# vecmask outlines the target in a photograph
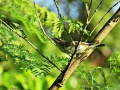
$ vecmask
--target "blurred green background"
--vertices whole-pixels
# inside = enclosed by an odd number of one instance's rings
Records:
[[[9,56],[6,55],[8,54],[4,54],[4,58],[5,56],[7,61],[0,61],[0,90],[47,90],[49,86],[53,83],[56,78],[60,73],[57,69],[52,69],[49,75],[45,76],[36,77],[30,72],[32,71],[27,71],[23,69],[20,69],[20,66],[14,63]],[[109,65],[108,58],[111,54],[112,53],[117,50],[120,51],[120,45],[119,47],[120,39],[119,41],[120,35],[119,37],[120,31],[120,23],[118,23],[102,42],[103,43],[107,46],[103,47],[102,47],[94,51],[87,60],[82,63],[85,67],[85,69],[87,72],[90,67],[95,67],[99,66],[103,67],[104,70],[106,75],[108,85],[112,86],[110,87],[115,87],[116,89],[117,90],[120,88],[120,84],[119,86],[120,81],[117,78],[117,76],[111,75],[109,71]],[[86,19],[85,14],[86,13],[83,6],[82,2],[79,0],[58,0],[58,3],[62,16],[66,16],[74,18],[76,20],[82,20],[83,22],[84,23]],[[61,52],[57,47],[50,43],[44,44],[40,42],[36,36],[37,35],[30,35],[32,34],[28,35],[31,42],[43,53],[47,56],[61,56],[59,57],[67,56],[67,55]],[[74,72],[64,85],[60,90],[85,90],[81,88],[87,84],[88,84],[86,80],[82,78],[78,72]],[[117,0],[104,0],[93,19],[88,28],[89,30],[93,29],[96,25],[97,23],[112,5],[114,5]],[[57,11],[55,6],[53,0],[33,0],[37,3],[42,7],[47,7],[48,9],[49,10],[57,14]],[[120,4],[117,5],[117,6],[112,9],[100,24],[93,35],[91,36],[94,37],[95,35],[102,27],[107,21],[114,13],[120,6]],[[26,44],[25,48],[29,50],[34,54],[34,58],[40,59],[39,58],[39,54],[29,45],[25,42],[20,39],[19,41],[18,39],[18,43],[24,42]],[[93,0],[92,8],[91,12],[92,14],[94,10],[98,4],[101,0]],[[99,72],[97,72],[95,77],[98,82],[102,84],[103,84],[103,79],[102,81],[100,74],[99,76]],[[83,0],[84,2],[89,4],[90,0]],[[14,21],[13,18],[9,17],[9,14],[8,16],[8,20],[10,20]],[[23,25],[22,23],[21,26]]]

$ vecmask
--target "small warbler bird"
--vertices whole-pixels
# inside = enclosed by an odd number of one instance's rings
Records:
[[[63,52],[69,54],[73,54],[76,46],[77,46],[78,44],[77,51],[76,49],[76,54],[80,54],[83,53],[88,50],[92,48],[94,48],[100,46],[104,46],[104,44],[100,44],[90,43],[83,42],[79,43],[79,46],[78,43],[78,41],[67,41],[56,38],[52,38],[52,39],[55,43],[57,47],[58,46],[59,49]]]

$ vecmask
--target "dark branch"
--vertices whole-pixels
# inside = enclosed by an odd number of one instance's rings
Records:
[[[54,0],[55,6],[56,6],[59,17],[62,18],[62,16],[59,9],[58,5],[56,0]]]

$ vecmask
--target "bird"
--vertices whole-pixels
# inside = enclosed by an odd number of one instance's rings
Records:
[[[95,48],[100,46],[104,46],[105,44],[94,43],[80,42],[78,45],[78,41],[68,41],[57,38],[52,38],[52,39],[55,43],[56,45],[63,53],[72,54],[74,53],[76,47],[77,47],[76,52],[76,54],[80,54],[83,53],[92,48]]]

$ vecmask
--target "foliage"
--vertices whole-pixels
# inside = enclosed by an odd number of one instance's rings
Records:
[[[57,64],[55,65],[61,66],[59,67],[63,68],[67,65],[70,58],[66,57],[62,57],[56,56],[55,57],[51,56],[50,59],[55,63]]]
[[[22,22],[24,25],[27,31],[29,32],[33,31],[38,37],[40,40],[40,41],[44,42],[46,40],[44,40],[45,38],[39,27],[38,23],[38,19],[36,17],[35,11],[33,3],[28,0],[29,1],[23,0],[18,1],[20,0],[11,0],[13,1],[9,0],[5,1],[7,0],[1,0],[1,2],[0,2],[2,6],[0,9],[10,13],[10,15],[18,20],[22,21]],[[48,22],[51,23],[51,18],[47,17],[47,15],[51,17],[55,17],[56,16],[52,13],[49,13],[47,9],[43,7],[44,8],[39,8],[38,4],[37,7],[38,11],[39,10],[38,12],[40,16],[40,19],[41,17],[43,24],[45,21],[43,20],[47,20],[46,26]]]
[[[11,23],[11,26],[15,25],[18,27],[16,28],[12,28],[3,21],[1,20],[2,22],[0,23],[1,25],[0,30],[1,28],[0,32],[1,34],[0,41],[1,39],[0,43],[0,47],[1,51],[2,51],[0,57],[1,55],[1,60],[3,60],[6,58],[3,58],[4,53],[6,53],[6,55],[8,55],[12,58],[15,63],[20,65],[22,69],[23,68],[27,70],[31,70],[32,72],[36,77],[42,75],[46,75],[48,74],[50,69],[54,67],[54,65],[50,65],[52,64],[44,58],[41,57],[40,59],[42,60],[36,60],[33,58],[31,57],[33,57],[32,52],[31,54],[29,50],[25,50],[24,48],[24,44],[21,42],[19,45],[18,41],[16,41],[13,37],[17,38],[19,41],[19,37],[23,38],[23,39],[27,40],[25,35],[24,32],[19,32],[22,31],[16,23]],[[56,57],[50,56],[52,57],[48,58],[50,61],[51,59],[53,63],[57,63],[58,61],[62,63],[59,63],[59,65],[63,65],[60,67],[64,67],[66,65],[65,63],[70,59],[66,57],[64,58],[63,56],[62,58],[57,56]],[[47,59],[47,57],[45,58]],[[10,35],[7,35],[8,34]]]
[[[31,72],[27,72],[27,74],[24,70],[24,72],[20,72],[20,69],[19,72],[15,70],[13,70],[13,67],[11,70],[9,66],[9,71],[3,71],[4,73],[3,72],[1,77],[2,77],[0,80],[0,90],[8,90],[12,89],[27,90],[47,90],[48,86],[47,80],[45,80],[45,77],[43,77],[37,78],[32,75]]]
[[[12,39],[14,35],[14,34],[12,35],[13,34],[9,32],[10,30],[5,25],[1,23],[0,32],[2,36],[0,37],[1,43],[0,41],[1,45],[1,52],[2,50],[1,54],[7,53],[5,54],[11,57],[11,58],[15,63],[16,64],[20,65],[22,69],[23,68],[27,70],[31,70],[34,75],[36,76],[40,76],[42,74],[46,75],[49,71],[49,70],[51,67],[51,65],[47,64],[49,62],[45,62],[47,61],[43,59],[38,61],[39,60],[34,60],[36,59],[32,58],[32,54],[27,50],[24,49],[24,44],[20,44],[16,42],[18,41],[16,41],[13,39]],[[9,30],[7,33],[5,30],[7,29]],[[6,34],[10,34],[11,36],[10,37]],[[15,37],[19,38],[18,36]],[[47,68],[44,67],[46,66]],[[1,58],[2,60],[2,57]]]
[[[66,28],[67,29],[68,33],[70,33],[73,32],[74,33],[75,31],[77,31],[77,33],[79,33],[80,34],[84,32],[86,35],[89,35],[89,31],[88,30],[85,30],[83,31],[83,29],[84,27],[83,27],[84,26],[83,23],[81,21],[77,21],[73,19],[72,18],[64,17],[59,19],[61,19],[54,23],[55,25],[54,29],[53,29],[53,35],[57,37],[61,37],[63,31],[64,32],[64,28]],[[68,24],[68,25],[67,24]],[[54,35],[55,34],[55,35]],[[57,36],[56,35],[57,35]]]
[[[18,20],[22,21],[22,22],[24,25],[27,31],[30,32],[32,31],[39,37],[40,41],[45,42],[45,40],[46,42],[45,37],[43,33],[41,29],[40,31],[40,27],[38,22],[38,18],[36,17],[35,10],[33,3],[28,0],[29,1],[23,0],[20,1],[16,0],[12,0],[14,1],[9,0],[5,1],[7,0],[3,0],[0,2],[2,6],[0,9],[10,13],[10,15]],[[36,5],[38,16],[40,17],[42,24],[46,29],[47,30],[52,30],[52,35],[56,37],[61,37],[61,35],[64,29],[64,25],[63,22],[69,22],[70,24],[70,28],[69,33],[73,31],[71,30],[76,30],[80,28],[81,31],[82,29],[82,25],[83,27],[82,23],[78,22],[79,21],[75,21],[71,19],[66,20],[68,19],[67,18],[65,19],[60,18],[60,19],[58,18],[56,14],[53,13],[48,11],[45,7],[40,7],[37,5]],[[71,23],[73,22],[77,22],[77,24]],[[75,28],[77,29],[72,29]]]
[[[26,34],[23,32],[27,32],[22,29],[21,28],[19,24],[12,22],[13,23],[8,22],[6,23],[3,21],[1,19],[1,31],[0,31],[3,36],[1,36],[1,41],[2,45],[1,46],[1,50],[6,53],[10,54],[10,55],[14,60],[23,64],[24,63],[25,68],[30,69],[35,75],[43,73],[43,71],[46,72],[46,73],[49,72],[50,67],[52,67],[52,65],[47,64],[43,59],[38,61],[34,60],[32,60],[31,55],[28,50],[25,50],[23,49],[24,45],[18,44],[20,45],[16,45],[17,42],[16,41],[12,42],[14,40],[13,37],[17,38],[23,38],[23,39],[27,38]],[[45,37],[42,32],[43,31],[39,30],[39,25],[36,25],[38,21],[36,17],[33,3],[29,1],[24,0],[18,1],[19,0],[10,1],[12,0],[5,1],[3,0],[0,2],[3,7],[0,7],[0,9],[10,13],[10,15],[18,20],[22,21],[27,31],[32,33],[33,30],[35,33],[43,43],[44,40],[45,42],[44,37]],[[38,6],[37,5],[38,12],[42,21],[43,25],[48,26],[49,28],[49,23],[51,27],[52,26],[51,24],[52,22],[51,17],[56,20],[56,15],[50,12],[45,8],[41,8]],[[41,73],[38,73],[37,67],[38,67],[44,70],[40,70]],[[0,16],[2,17],[4,16],[4,19],[6,19],[5,15],[3,15],[2,14],[2,12]],[[7,37],[6,34],[10,34],[9,36],[12,38]],[[26,5],[30,7],[29,8],[27,7],[26,6]],[[9,30],[8,32],[5,30]],[[11,32],[13,33],[9,33],[9,31]],[[47,75],[45,73],[43,74]],[[44,68],[47,67],[46,69]],[[4,22],[4,25],[3,23]],[[20,61],[17,61],[18,60]]]
[[[34,71],[33,68],[37,67],[38,66],[40,68],[39,66],[42,66],[43,63],[41,63],[46,61],[42,60],[39,60],[42,62],[31,61],[31,59],[27,60],[26,61],[26,57],[32,58],[31,57],[31,52],[30,54],[28,50],[23,50],[24,44],[23,45],[19,44],[20,45],[14,45],[16,44],[11,41],[12,37],[17,38],[15,37],[25,39],[26,42],[28,36],[25,30],[21,28],[19,24],[14,22],[6,22],[5,19],[7,18],[4,14],[0,13],[2,14],[0,15],[2,19],[1,20],[1,33],[5,36],[6,33],[2,33],[3,31],[8,30],[12,32],[10,36],[11,36],[10,40],[7,40],[5,39],[9,37],[4,38],[5,40],[4,42],[3,37],[2,35],[1,40],[3,46],[2,47],[2,51],[11,55],[14,60],[22,60],[19,62],[22,62],[26,64],[27,65],[23,65],[28,69],[32,69],[31,70],[34,74],[35,71],[38,75],[38,71],[37,73],[35,69]],[[24,0],[19,1],[15,0],[12,1],[10,0],[7,1],[1,0],[0,3],[2,7],[0,7],[1,10],[5,12],[10,13],[11,16],[20,21],[24,24],[25,27],[28,32],[33,33],[33,32],[37,35],[41,42],[45,42],[45,36],[43,32],[39,29],[40,27],[38,22],[38,18],[36,16],[34,6],[32,2]],[[36,5],[38,16],[39,16],[42,23],[44,27],[48,30],[52,30],[52,35],[55,37],[61,37],[61,35],[65,27],[64,26],[63,22],[68,22],[70,27],[68,32],[70,33],[75,31],[76,30],[81,30],[77,32],[79,32],[83,30],[83,25],[80,21],[76,21],[72,19],[66,17],[64,18],[57,18],[57,17],[54,13],[50,12],[44,7],[42,8],[37,5]],[[64,60],[63,58],[61,59],[56,57],[53,61],[52,59],[54,58],[52,57],[49,59],[52,60],[54,63],[54,60],[58,60],[59,62]],[[43,65],[47,67],[47,68],[51,66],[43,64]],[[41,68],[45,70],[43,71],[49,72],[49,68],[48,71],[43,68]],[[63,63],[60,65],[65,66]],[[32,64],[29,66],[30,62]],[[68,60],[66,61],[65,59],[66,63]],[[9,43],[4,43],[7,42]],[[38,64],[40,65],[35,65]],[[44,74],[46,75],[45,72]],[[26,6],[27,4],[27,8]],[[12,34],[13,32],[13,36]],[[29,42],[28,40],[27,42]],[[14,55],[15,54],[17,55]],[[21,56],[22,55],[24,56]]]
[[[116,74],[117,76],[117,73],[119,78],[120,78],[120,74],[119,76],[120,70],[120,52],[118,51],[115,52],[110,56],[108,60],[109,60],[110,64],[110,70],[112,74]]]
[[[101,67],[91,68],[90,67],[88,71],[84,70],[85,68],[85,66],[81,65],[83,66],[79,66],[77,70],[79,73],[80,73],[81,77],[88,83],[84,86],[81,87],[85,89],[83,90],[115,90],[115,88],[111,87],[107,84],[107,80],[105,76],[106,76],[104,70],[103,72],[103,68]],[[102,83],[97,81],[97,78],[96,77],[98,73],[99,77],[103,76],[102,77],[103,81]]]
[[[46,43],[47,39],[42,30],[38,22],[38,18],[35,13],[35,11],[34,4],[28,0],[0,0],[0,10],[4,13],[0,13],[0,60],[1,62],[5,60],[12,60],[15,64],[19,65],[20,69],[24,69],[27,71],[31,70],[30,71],[37,77],[37,76],[46,75],[49,73],[52,68],[57,66],[61,68],[64,68],[67,64],[70,58],[66,57],[62,57],[56,56],[47,57],[47,55],[43,56],[44,55],[40,54],[39,59],[35,57],[34,52],[31,53],[29,48],[29,50],[24,47],[28,45],[25,43],[31,42],[28,40],[29,34],[27,33],[33,33],[39,38],[40,42],[45,43]],[[45,7],[40,7],[36,5],[38,15],[41,21],[44,28],[45,28],[46,32],[51,32],[53,37],[59,37],[59,39],[65,30],[65,23],[68,23],[69,28],[67,33],[71,33],[76,31],[80,34],[81,32],[89,36],[90,31],[86,30],[82,31],[84,26],[81,22],[82,21],[77,21],[71,18],[66,17],[60,18],[56,17],[58,16],[52,12],[48,11]],[[95,68],[93,71],[90,67],[89,71],[83,71],[84,67],[79,67],[78,69],[81,75],[86,81],[88,85],[83,86],[84,90],[100,90],[111,90],[111,87],[108,86],[104,71],[100,68]],[[113,54],[113,56],[109,59],[111,67],[111,72],[114,73],[118,73],[120,65],[118,65],[119,63],[120,62],[115,60],[119,60],[119,53],[118,52],[118,56]],[[95,79],[95,75],[96,71],[99,71],[104,80],[104,84],[99,84]],[[27,86],[26,83],[22,82],[22,79],[24,82],[25,77],[20,77],[21,79],[18,84],[22,84],[23,88],[26,89],[31,86],[31,84]],[[11,17],[15,19],[13,21],[9,19],[8,21],[7,13],[8,15],[9,13]],[[19,76],[19,74],[17,74],[15,78],[12,78],[17,80]],[[4,73],[4,77],[5,79],[8,74],[9,73]],[[22,28],[22,26],[19,22],[21,22],[24,26],[26,28]],[[32,47],[36,50],[39,51],[39,50],[40,49]],[[11,78],[13,76],[12,75],[7,77],[7,78]],[[11,89],[10,88],[9,84],[7,88],[9,89]],[[32,80],[37,83],[38,83],[37,79],[36,81]],[[31,90],[34,90],[33,86]],[[16,24],[15,20],[17,21],[18,21]],[[51,63],[53,61],[54,65]]]
[[[6,23],[2,21],[0,21],[0,62],[4,62],[9,60],[11,60],[18,66],[20,70],[23,69],[21,70],[26,70],[28,73],[29,69],[35,76],[36,77],[44,75],[44,76],[47,75],[54,66],[48,62],[48,61],[41,57],[39,57],[39,60],[36,60],[35,55],[34,57],[33,53],[30,53],[30,50],[26,49],[25,46],[26,45],[20,38],[22,37],[24,40],[26,37],[26,36],[23,31],[23,30],[17,23],[7,22]],[[8,84],[10,81],[11,83],[11,79],[8,82],[8,83],[2,83],[3,84],[5,84],[1,86],[0,84],[0,88],[6,89],[5,88],[11,89],[12,88],[23,89],[21,88],[27,89],[25,88],[35,89],[35,87],[29,86],[29,83],[26,87],[25,85],[27,84],[22,82],[25,80],[22,80],[26,77],[21,77],[19,76],[21,75],[18,71],[19,74],[15,74],[16,76],[17,77],[13,77],[10,75],[6,78],[10,78],[14,79],[19,84],[17,84],[13,82],[12,86],[9,86]],[[62,56],[62,58],[56,56],[56,57],[51,56],[49,59],[53,61],[51,62],[57,63],[55,64],[64,65],[60,67],[64,68],[63,67],[67,64],[65,64],[66,60],[68,61],[68,58],[65,58],[65,60]],[[9,73],[7,72],[1,77],[3,77],[2,81],[4,82],[4,81],[6,82],[6,80],[4,80]],[[21,78],[21,81],[17,79],[19,77]],[[57,60],[60,60],[61,64],[57,62],[59,61]],[[35,80],[36,84],[38,81],[39,80]],[[42,86],[40,87],[45,89],[45,87]],[[43,82],[45,81],[41,81],[41,83]],[[32,81],[27,81],[30,82]],[[31,82],[30,84],[32,84]],[[21,85],[22,83],[22,87]],[[34,83],[34,80],[33,81]]]

